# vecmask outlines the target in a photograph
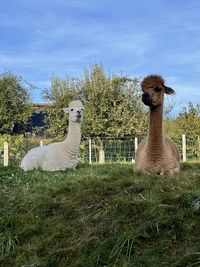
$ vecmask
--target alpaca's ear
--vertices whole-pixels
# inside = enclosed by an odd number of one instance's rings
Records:
[[[64,113],[69,114],[69,108],[63,108]]]
[[[165,86],[164,87],[164,92],[167,94],[174,94],[175,92],[172,88]]]

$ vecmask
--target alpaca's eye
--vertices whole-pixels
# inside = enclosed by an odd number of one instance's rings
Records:
[[[80,110],[83,111],[83,109]]]
[[[161,88],[157,87],[155,87],[154,90],[156,92],[160,92],[161,90]]]
[[[71,109],[72,112],[74,109]]]

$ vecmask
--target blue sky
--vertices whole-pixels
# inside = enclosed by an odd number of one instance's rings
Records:
[[[46,1],[38,0],[6,0],[1,3],[0,16],[0,72],[9,71],[22,76],[27,81],[38,87],[32,94],[34,102],[43,102],[41,90],[50,86],[52,74],[62,77],[69,76],[80,77],[85,68],[89,68],[94,63],[102,63],[106,71],[117,73],[123,72],[131,77],[141,78],[150,73],[160,73],[165,79],[167,85],[175,89],[176,93],[174,99],[180,108],[191,101],[195,104],[200,103],[200,2],[196,0],[185,1],[181,0],[142,0],[138,1],[132,0],[50,0]]]

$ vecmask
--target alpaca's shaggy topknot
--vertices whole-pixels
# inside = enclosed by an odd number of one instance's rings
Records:
[[[73,100],[75,101],[71,101],[69,104],[69,107],[82,107],[83,106],[81,101],[79,100]]]
[[[155,87],[160,85],[164,85],[164,81],[165,82],[163,78],[161,78],[163,77],[157,74],[152,74],[147,76],[143,79],[143,80],[141,84],[142,89],[143,88],[150,87]]]

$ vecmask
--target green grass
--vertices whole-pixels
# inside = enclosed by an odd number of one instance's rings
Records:
[[[76,171],[56,172],[50,172],[34,171],[25,173],[16,167],[0,168],[0,266],[38,267],[57,266],[67,267],[124,266],[149,267],[153,266],[172,267],[185,267],[200,266],[200,163],[181,164],[182,169],[180,173],[170,176],[146,175],[132,173],[132,164],[80,165]]]

